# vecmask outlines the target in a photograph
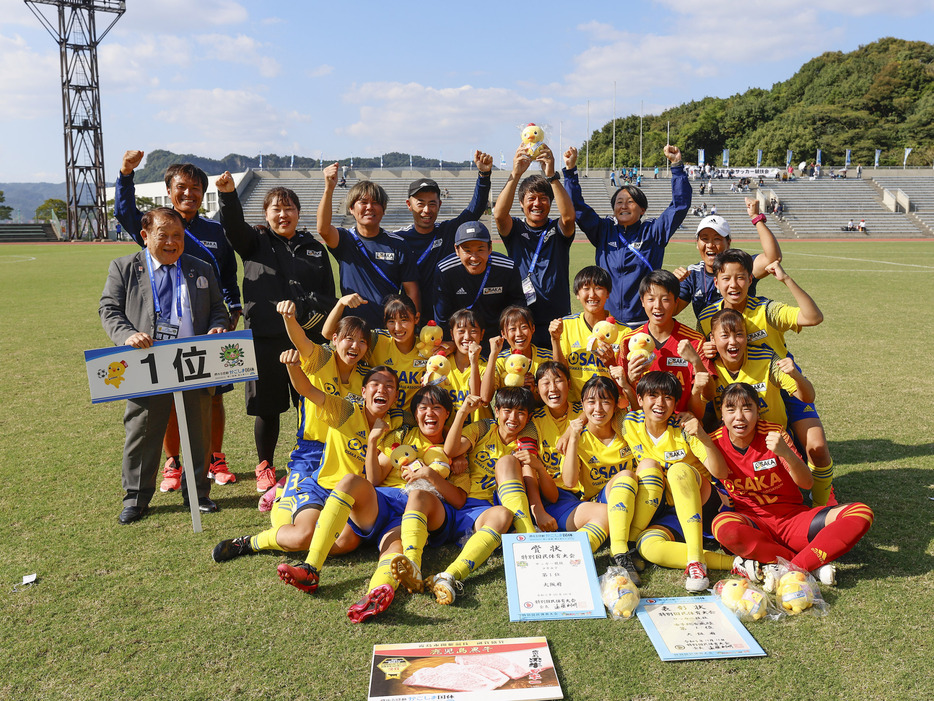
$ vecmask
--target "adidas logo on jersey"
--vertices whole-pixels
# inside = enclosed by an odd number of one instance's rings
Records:
[[[624,513],[628,511],[625,505],[621,503],[617,503],[610,510],[610,512],[622,512]]]
[[[361,438],[367,438],[367,436],[366,432],[361,430],[362,431],[358,431],[356,435],[357,435]]]
[[[588,462],[590,464],[597,464],[599,461],[597,457],[596,456],[592,456]]]
[[[467,293],[465,289],[463,288],[459,288],[456,292],[455,294],[458,295],[466,295]]]

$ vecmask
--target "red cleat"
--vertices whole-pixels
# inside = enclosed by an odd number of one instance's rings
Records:
[[[318,587],[319,576],[317,570],[307,562],[296,566],[283,563],[277,566],[278,577],[284,582],[306,593],[314,593]]]
[[[368,592],[366,596],[350,607],[347,613],[348,618],[354,623],[361,623],[372,618],[386,610],[393,601],[395,592],[392,586],[385,584],[377,587]]]

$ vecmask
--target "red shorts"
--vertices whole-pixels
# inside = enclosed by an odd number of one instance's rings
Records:
[[[823,527],[823,515],[833,507],[809,507],[803,504],[799,505],[792,504],[776,507],[774,512],[767,515],[759,514],[753,515],[746,513],[741,514],[760,530],[767,534],[775,541],[796,552],[802,551]]]

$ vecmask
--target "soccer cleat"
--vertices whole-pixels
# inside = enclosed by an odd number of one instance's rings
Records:
[[[394,578],[411,593],[421,593],[424,589],[424,581],[419,567],[407,557],[402,554],[395,555],[390,563],[390,570]]]
[[[707,590],[709,586],[709,581],[707,575],[707,569],[704,563],[696,561],[688,563],[685,572],[686,578],[685,587],[688,592],[695,593],[701,592]]]
[[[755,560],[742,558],[742,556],[735,556],[730,574],[740,576],[754,583],[761,583],[763,580],[762,566]]]
[[[813,571],[812,574],[816,580],[825,585],[830,586],[836,586],[836,566],[832,563],[826,563]]]
[[[163,470],[163,479],[159,487],[161,492],[178,491],[181,487],[182,467],[178,460],[178,456],[174,456],[167,459]]]
[[[633,560],[634,551],[632,550],[627,552],[614,555],[611,558],[615,566],[625,569],[631,582],[636,586],[641,586],[641,578],[640,578]]]
[[[208,475],[209,479],[213,479],[217,485],[222,485],[236,482],[236,476],[232,473],[229,470],[224,453],[216,453],[212,453]]]
[[[463,584],[459,581],[455,579],[453,575],[447,572],[440,572],[423,581],[425,585],[434,595],[437,603],[443,605],[449,605],[453,603],[456,597],[456,593],[463,590]]]
[[[277,566],[278,577],[285,583],[295,587],[304,592],[310,594],[315,592],[318,587],[319,575],[317,571],[312,565],[305,563],[295,566],[283,563]]]
[[[782,574],[782,570],[779,565],[774,563],[762,565],[762,581],[764,591],[771,593],[775,592]]]
[[[258,510],[261,512],[268,512],[272,510],[277,495],[278,489],[285,486],[286,476],[282,478],[261,497],[258,503]]]
[[[256,491],[263,493],[276,485],[275,469],[268,461],[264,460],[255,468],[256,482]]]
[[[369,591],[366,596],[362,598],[348,609],[347,614],[348,618],[354,623],[361,623],[385,611],[393,601],[395,592],[392,586],[387,584],[383,584]]]
[[[213,550],[212,557],[215,562],[223,562],[231,560],[241,556],[254,554],[256,551],[251,547],[249,535],[221,541]]]

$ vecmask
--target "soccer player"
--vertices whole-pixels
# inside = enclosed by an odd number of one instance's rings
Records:
[[[464,579],[486,561],[501,542],[501,535],[514,525],[518,533],[534,532],[523,484],[520,457],[528,459],[527,451],[521,451],[517,441],[520,437],[537,441],[534,428],[529,421],[532,405],[531,393],[523,387],[501,389],[496,395],[495,420],[484,420],[465,426],[466,417],[481,405],[482,400],[474,395],[467,397],[455,417],[445,441],[444,452],[453,457],[468,453],[470,483],[464,507],[447,515],[443,537],[453,542],[465,535],[470,535],[458,557],[445,570],[426,579],[424,584],[434,595],[438,604],[447,605],[453,603]],[[501,505],[493,504],[496,496]]]
[[[665,247],[686,216],[691,204],[691,187],[681,161],[681,152],[676,146],[666,145],[663,152],[671,164],[672,202],[657,219],[641,220],[649,204],[644,193],[637,186],[625,185],[617,189],[611,199],[614,214],[612,218],[601,219],[595,211],[584,202],[576,168],[578,154],[576,148],[570,148],[565,154],[565,184],[577,213],[577,222],[596,249],[596,264],[608,271],[614,279],[614,286],[606,309],[621,323],[631,328],[648,320],[638,296],[639,282],[645,274],[662,267]]]
[[[566,531],[570,525],[587,531],[594,552],[609,535],[612,560],[616,566],[626,569],[637,586],[641,584],[633,558],[636,553],[632,524],[638,487],[634,458],[628,445],[618,432],[620,390],[612,379],[596,375],[586,383],[582,392],[583,415],[569,424],[566,453],[562,464],[559,485],[566,489],[581,488],[584,502],[575,506],[566,499],[563,507]],[[561,499],[548,511],[560,521]]]
[[[784,335],[787,330],[799,332],[801,328],[819,325],[823,320],[823,315],[812,298],[794,282],[777,260],[765,267],[767,272],[786,285],[799,305],[795,307],[762,297],[749,296],[748,292],[753,272],[753,263],[749,254],[732,248],[717,256],[714,262],[716,284],[723,298],[705,308],[698,318],[698,326],[705,335],[709,335],[712,316],[722,308],[734,309],[743,315],[749,342],[767,344],[780,357],[790,356],[785,343]],[[807,455],[807,462],[814,478],[812,496],[814,505],[826,505],[834,498],[832,492],[833,464],[823,427],[814,404],[801,402],[791,397],[785,397],[788,420]],[[705,345],[705,355],[712,358],[716,352],[711,342]]]
[[[788,560],[795,569],[812,572],[817,580],[828,585],[836,584],[836,568],[833,561],[849,551],[866,533],[872,524],[874,515],[870,507],[860,503],[810,508],[803,503],[801,489],[808,490],[812,485],[811,472],[798,455],[788,435],[777,425],[759,419],[757,392],[748,383],[734,383],[724,391],[722,404],[723,426],[710,436],[724,457],[724,464],[712,466],[711,474],[722,481],[733,499],[735,512],[719,514],[713,521],[713,532],[718,541],[737,555],[735,571],[754,581],[763,581],[767,591],[773,591],[781,571],[773,564],[779,556]]]
[[[491,236],[487,227],[480,222],[466,222],[458,228],[455,237],[455,254],[445,257],[438,266],[435,311],[434,317],[437,324],[444,329],[453,313],[461,309],[471,309],[477,316],[485,337],[489,339],[499,334],[499,315],[506,308],[513,305],[521,305],[525,302],[520,274],[517,267],[510,258],[492,250]]]
[[[648,322],[630,330],[620,341],[617,363],[621,368],[625,368],[625,375],[631,387],[635,387],[646,372],[653,371],[669,372],[677,378],[682,387],[682,394],[675,408],[678,413],[688,410],[701,418],[704,414],[705,404],[712,396],[712,385],[700,354],[704,340],[703,335],[675,320],[674,313],[678,298],[678,281],[670,271],[656,270],[647,274],[639,283],[640,298],[644,309],[649,318]],[[638,333],[648,334],[655,343],[654,358],[628,361],[633,336]]]
[[[537,345],[546,346],[550,343],[548,332],[549,324],[553,319],[570,313],[569,273],[569,251],[575,232],[575,213],[568,192],[560,185],[560,174],[556,172],[554,155],[547,145],[542,144],[535,159],[542,167],[543,174],[530,176],[519,185],[519,180],[533,162],[524,145],[515,152],[512,171],[494,206],[493,214],[499,233],[505,244],[508,255],[517,265],[522,276],[525,305],[530,308],[538,332],[534,340]],[[517,186],[519,202],[525,219],[513,218],[510,213],[516,194]],[[548,219],[553,201],[557,204],[559,218]]]
[[[532,391],[534,400],[538,401],[538,389],[535,383],[535,375],[541,363],[553,359],[551,351],[533,344],[535,329],[532,313],[528,308],[521,306],[514,306],[504,309],[500,317],[500,335],[490,339],[490,358],[481,382],[481,396],[485,402],[489,402],[497,388],[502,387],[507,373],[505,365],[509,356],[513,354],[525,355],[531,362],[526,374],[525,385]],[[504,342],[509,344],[509,350],[503,350]]]
[[[618,343],[611,346],[599,339],[593,344],[588,342],[593,332],[593,328],[599,321],[608,321],[609,315],[605,308],[613,287],[609,273],[598,266],[587,266],[576,274],[573,285],[574,293],[584,309],[581,313],[553,320],[549,326],[553,356],[557,360],[566,364],[570,372],[570,398],[578,402],[583,384],[594,375],[611,376],[607,367],[616,364],[616,355],[619,349]],[[630,329],[614,321],[619,339]]]
[[[451,370],[448,376],[449,389],[454,411],[458,410],[468,395],[480,395],[481,378],[487,364],[481,357],[481,342],[483,338],[483,331],[478,317],[471,309],[463,309],[454,313],[449,319],[449,329],[453,344],[453,351],[450,357]],[[468,423],[484,418],[493,418],[488,407],[481,407],[468,418]],[[423,384],[427,378],[423,376]]]
[[[711,466],[722,470],[722,458],[695,416],[674,417],[674,410],[682,390],[679,381],[668,372],[652,371],[642,377],[636,389],[641,409],[629,413],[623,421],[623,435],[638,463],[637,469],[638,489],[631,531],[638,534],[638,550],[643,558],[660,566],[674,568],[685,567],[686,589],[690,592],[701,592],[708,588],[707,568],[731,570],[732,557],[703,550],[704,531],[709,532],[713,517],[726,507],[727,498],[712,486],[709,474]]]
[[[408,245],[400,236],[387,232],[380,226],[388,200],[385,190],[379,185],[370,181],[359,181],[347,192],[347,203],[357,225],[349,230],[332,226],[332,199],[337,180],[338,164],[334,163],[324,169],[325,187],[317,212],[317,231],[339,264],[341,295],[358,293],[369,302],[356,311],[375,329],[382,323],[382,301],[386,295],[403,291],[413,300],[417,312],[420,308],[418,277],[416,261]]]
[[[680,266],[673,271],[680,282],[679,298],[674,315],[679,314],[688,304],[692,305],[695,317],[699,316],[705,307],[721,298],[715,283],[715,277],[713,273],[713,262],[715,257],[731,247],[731,231],[728,223],[722,216],[713,215],[703,218],[698,226],[696,234],[696,244],[702,260],[685,268]],[[766,223],[766,215],[759,213],[759,203],[757,199],[746,197],[745,202],[747,211],[759,237],[763,253],[754,256],[753,279],[750,285],[749,294],[756,295],[756,282],[767,275],[765,268],[771,262],[781,260],[781,250],[778,242]]]
[[[440,207],[442,202],[441,191],[436,181],[429,178],[420,178],[409,185],[406,204],[413,216],[413,224],[394,233],[401,237],[409,246],[415,258],[419,279],[422,317],[425,321],[434,318],[437,266],[442,259],[454,252],[454,238],[457,229],[462,223],[479,220],[488,206],[491,184],[492,156],[477,150],[474,155],[474,163],[479,171],[473,196],[467,208],[453,219],[437,222]]]

